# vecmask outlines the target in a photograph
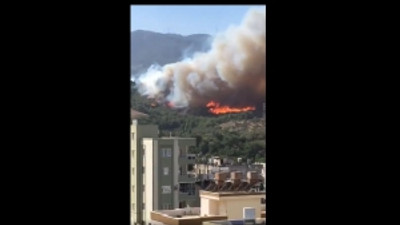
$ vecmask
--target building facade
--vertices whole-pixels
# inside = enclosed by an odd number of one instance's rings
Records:
[[[143,175],[144,171],[143,170],[143,154],[142,139],[145,137],[151,137],[155,138],[158,137],[158,127],[155,125],[139,125],[137,120],[133,120],[131,124],[131,150],[130,154],[131,162],[131,209],[131,224],[142,224],[143,218],[143,211],[144,213],[143,204]]]
[[[143,138],[143,207],[144,211],[143,217],[145,222],[151,220],[151,211],[156,210],[182,208],[189,206],[200,206],[200,201],[198,193],[195,187],[194,167],[195,159],[194,155],[189,154],[189,149],[197,144],[195,138],[165,137],[161,138]]]
[[[238,171],[246,175],[248,171],[256,171],[260,173],[263,178],[265,178],[265,163],[245,164],[242,165],[238,164],[234,165],[228,164],[221,164],[211,163],[207,164],[201,163],[196,163],[195,166],[195,174],[197,181],[207,180],[208,179],[214,179],[214,177],[216,173],[225,172],[233,172]]]
[[[219,192],[201,191],[200,198],[201,196],[201,203],[200,216],[209,216],[222,215],[227,216],[228,220],[241,219],[243,218],[243,208],[248,207],[254,207],[257,219],[262,217],[263,204],[261,200],[265,198],[265,192]]]

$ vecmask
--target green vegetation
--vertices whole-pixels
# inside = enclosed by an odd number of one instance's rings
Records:
[[[249,112],[237,114],[217,115],[219,116],[208,114],[206,108],[192,109],[188,112],[184,113],[160,105],[154,106],[154,102],[139,95],[134,88],[132,88],[131,97],[131,107],[138,111],[148,114],[148,118],[139,120],[139,124],[158,124],[160,131],[160,136],[169,136],[171,132],[172,136],[193,137],[197,138],[197,146],[191,151],[202,156],[207,156],[216,155],[224,157],[240,157],[254,161],[265,161],[265,124],[263,119],[256,116],[254,112]]]

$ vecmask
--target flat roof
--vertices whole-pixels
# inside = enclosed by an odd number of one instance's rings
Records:
[[[208,191],[201,190],[200,193],[202,195],[220,196],[234,196],[251,195],[264,195],[267,193],[265,192],[256,192],[238,191],[220,191],[216,192]]]
[[[131,109],[131,119],[136,119],[140,118],[147,117],[150,116],[146,114],[135,110],[133,109]]]

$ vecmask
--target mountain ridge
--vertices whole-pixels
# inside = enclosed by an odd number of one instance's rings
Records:
[[[145,72],[152,65],[156,64],[162,66],[166,64],[177,62],[183,60],[184,58],[192,56],[195,52],[205,52],[209,50],[211,46],[211,40],[212,36],[207,34],[193,34],[185,36],[184,35],[168,33],[165,34],[152,31],[142,30],[136,30],[131,32],[131,75],[136,76]]]

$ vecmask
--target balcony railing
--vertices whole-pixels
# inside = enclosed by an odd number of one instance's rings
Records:
[[[187,191],[181,191],[180,189],[179,194],[184,195],[195,196],[196,195],[195,190],[189,190],[191,191],[185,190]]]

